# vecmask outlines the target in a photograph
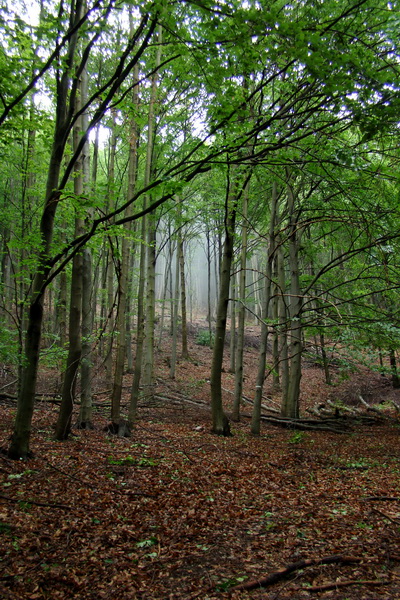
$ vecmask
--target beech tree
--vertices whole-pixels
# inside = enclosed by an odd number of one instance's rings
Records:
[[[342,278],[337,285],[328,278],[345,264],[352,266],[354,281],[360,281],[360,260],[370,259],[362,274],[379,268],[370,254],[397,241],[395,201],[398,184],[392,173],[398,159],[393,142],[398,133],[399,79],[397,2],[362,0],[347,4],[310,0],[293,4],[224,2],[138,3],[129,27],[128,5],[96,2],[86,6],[80,0],[70,4],[54,4],[56,19],[43,6],[39,25],[30,25],[10,10],[10,21],[0,21],[4,50],[0,57],[0,131],[3,164],[13,156],[26,165],[22,177],[8,164],[3,198],[12,198],[21,210],[18,227],[13,226],[8,212],[2,230],[2,297],[9,330],[17,322],[24,351],[20,361],[20,390],[10,453],[13,458],[27,457],[44,319],[49,304],[54,304],[55,284],[64,299],[66,282],[60,276],[94,236],[116,237],[129,222],[138,221],[142,230],[143,275],[139,301],[147,288],[146,305],[137,309],[140,326],[147,315],[145,361],[140,365],[140,334],[129,421],[134,419],[142,367],[146,366],[145,384],[151,385],[154,365],[154,276],[156,211],[187,189],[206,172],[220,180],[216,222],[224,223],[221,231],[211,232],[211,219],[205,219],[209,239],[221,237],[218,274],[219,293],[212,373],[212,429],[220,435],[230,432],[222,408],[221,373],[237,212],[250,174],[249,205],[258,203],[265,222],[256,229],[268,238],[262,321],[262,345],[257,383],[257,406],[265,375],[265,348],[270,325],[276,327],[279,353],[274,360],[282,366],[283,411],[293,417],[298,417],[302,343],[308,328],[334,323],[334,312],[346,303],[346,316],[369,314],[387,299],[393,278],[383,279],[374,289],[375,304],[365,299],[362,311],[356,299],[371,297]],[[142,132],[138,159],[137,186],[115,204],[105,208],[105,195],[98,186],[101,203],[83,190],[72,192],[72,182],[90,131],[120,112],[131,117]],[[381,180],[391,181],[393,194],[387,193],[388,208],[375,220],[362,209],[364,176],[369,185]],[[112,420],[118,420],[123,344],[119,345]],[[132,89],[139,84],[146,88],[149,105],[142,113],[132,100]],[[85,67],[96,87],[89,86],[88,99],[79,107],[78,92]],[[82,231],[73,232],[72,199],[87,213]],[[71,134],[84,113],[89,115],[71,152],[67,144]],[[269,192],[256,199],[259,173],[270,176]],[[34,94],[47,96],[54,109],[38,111]],[[34,153],[42,159],[35,179],[31,167]],[[108,53],[101,77],[98,57],[102,50]],[[312,256],[311,240],[321,239],[322,248]],[[28,228],[23,228],[28,208],[35,213]],[[387,336],[387,351],[395,349],[395,336]],[[118,14],[126,15],[126,23],[115,29]],[[109,269],[110,298],[116,288]],[[14,305],[10,290],[19,288]],[[151,104],[159,116],[158,120],[151,116]],[[122,286],[120,320],[125,299]],[[19,311],[26,298],[25,318]],[[182,106],[187,116],[176,118]],[[238,372],[237,403],[241,396]],[[386,270],[393,263],[380,261]],[[118,45],[112,33],[118,28]],[[252,427],[257,433],[257,413]],[[325,250],[331,235],[330,252]],[[15,181],[23,191],[16,193]]]

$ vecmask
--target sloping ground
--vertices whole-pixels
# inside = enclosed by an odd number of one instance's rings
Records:
[[[35,414],[32,448],[35,458],[26,462],[14,462],[0,455],[1,482],[0,499],[0,597],[14,599],[45,599],[182,600],[320,598],[366,600],[400,598],[400,472],[399,427],[393,421],[357,427],[345,435],[317,432],[295,432],[264,426],[260,439],[250,436],[247,417],[233,427],[233,438],[220,438],[210,434],[208,408],[170,400],[179,393],[192,400],[208,400],[209,349],[193,345],[191,350],[194,361],[179,363],[176,382],[168,380],[165,360],[159,356],[158,396],[166,399],[142,405],[140,419],[131,438],[119,439],[101,431],[107,423],[109,395],[99,395],[94,431],[77,432],[68,442],[56,443],[51,439],[58,406],[41,402]],[[306,368],[303,380],[303,407],[325,400],[328,394],[341,400],[370,392],[369,401],[380,402],[390,390],[383,379],[364,371],[332,388],[323,384],[320,369]],[[288,578],[279,577],[273,585],[248,591],[233,588],[252,580],[258,581],[290,564],[298,565]],[[15,405],[9,403],[0,405],[0,445],[7,446]],[[247,373],[245,394],[251,395],[251,373],[256,364],[256,351],[250,347],[246,353]],[[224,383],[227,406],[231,399],[233,376],[225,368]],[[333,564],[303,564],[298,561],[329,557],[335,556]],[[105,390],[99,379],[98,390]]]

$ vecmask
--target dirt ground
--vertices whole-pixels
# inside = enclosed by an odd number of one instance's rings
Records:
[[[399,392],[391,388],[389,380],[363,367],[345,376],[339,369],[333,370],[334,386],[325,385],[322,371],[309,354],[305,359],[301,403],[302,413],[331,399],[352,407],[360,406],[360,396],[374,407],[388,407],[386,413],[391,419],[353,423],[347,434],[314,431],[300,432],[264,424],[259,439],[249,434],[250,405],[244,405],[241,423],[232,423],[233,437],[221,438],[210,434],[209,395],[210,349],[195,343],[195,333],[190,342],[190,361],[179,361],[175,381],[168,378],[169,337],[157,355],[157,397],[141,402],[139,420],[131,438],[118,438],[102,431],[108,422],[110,395],[100,374],[94,382],[95,398],[94,431],[77,431],[65,443],[53,441],[53,427],[59,406],[44,395],[35,412],[32,439],[33,459],[15,462],[0,454],[1,489],[0,494],[0,596],[5,599],[63,599],[162,600],[271,599],[393,600],[400,598],[400,474],[399,424],[388,402],[399,402]],[[245,397],[252,398],[257,357],[257,333],[249,328],[245,356]],[[16,408],[14,400],[0,397],[0,446],[6,449]],[[234,384],[227,357],[223,375],[224,401],[229,412]],[[41,373],[40,392],[52,393],[57,383],[52,371]],[[264,402],[278,407],[279,398],[267,383]],[[124,408],[129,400],[130,375],[125,376]],[[12,374],[5,373],[0,388],[5,385]],[[238,589],[253,582],[253,590]]]

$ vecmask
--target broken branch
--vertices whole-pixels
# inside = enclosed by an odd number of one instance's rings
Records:
[[[284,568],[272,573],[261,579],[249,581],[233,587],[232,586],[231,591],[240,591],[256,589],[262,587],[266,587],[284,579],[295,571],[311,566],[331,564],[349,564],[361,562],[361,558],[339,555],[333,555],[317,559],[308,559],[302,560],[289,564]]]

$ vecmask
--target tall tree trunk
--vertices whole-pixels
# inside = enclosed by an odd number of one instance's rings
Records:
[[[243,193],[242,208],[241,254],[240,259],[239,282],[238,325],[236,358],[235,381],[234,399],[232,413],[232,421],[240,421],[240,409],[242,400],[243,388],[243,362],[246,306],[245,304],[246,290],[247,254],[248,242],[248,226],[247,222],[248,216],[248,207],[249,181]]]
[[[171,318],[170,321],[172,321],[173,307],[172,294],[169,285],[172,265],[173,251],[173,247],[171,241],[171,231],[170,224],[168,224],[168,252],[165,267],[163,279],[163,285],[161,299],[161,312],[159,334],[157,348],[160,350],[164,332],[165,315],[168,293],[169,291],[169,295],[168,302],[169,300]]]
[[[155,213],[148,214],[147,225],[147,273],[146,296],[146,314],[145,327],[143,377],[143,384],[146,389],[146,395],[152,396],[153,392],[154,378],[154,350],[155,306],[156,232],[156,224]],[[148,124],[148,134],[144,185],[147,186],[150,182],[154,168],[153,161],[155,121],[155,111],[157,98],[158,76],[158,68],[161,62],[162,34],[162,29],[159,25],[157,40],[158,44],[155,65],[155,72],[152,77],[151,95],[149,107]]]
[[[276,253],[273,265],[273,278],[274,282],[273,287],[273,294],[271,300],[271,308],[273,323],[272,344],[273,386],[273,391],[276,392],[280,390],[280,371],[281,369],[280,364],[279,341],[279,329],[277,325],[279,318],[279,293],[278,270],[278,253]]]
[[[223,250],[218,300],[217,309],[215,335],[210,379],[211,390],[212,432],[217,434],[226,436],[230,435],[230,430],[229,421],[223,410],[222,401],[222,385],[221,376],[224,352],[224,348],[229,297],[230,282],[234,245],[234,239],[237,205],[240,194],[243,190],[243,182],[239,180],[239,173],[234,173],[234,180],[228,181],[225,208],[225,238],[223,246]]]
[[[67,363],[63,381],[60,409],[56,426],[55,437],[59,440],[67,439],[71,430],[73,407],[82,349],[82,334],[81,330],[82,310],[82,300],[83,256],[81,252],[74,256],[72,266],[70,302],[69,319],[69,343]],[[74,192],[77,197],[82,197],[88,184],[88,144],[86,143],[74,168]],[[87,125],[81,116],[76,122],[73,129],[73,144],[74,152],[77,151],[81,133]],[[82,103],[86,103],[87,93],[87,76],[83,72],[79,85],[79,96],[77,104],[77,111],[81,108]],[[84,231],[84,221],[79,215],[75,220],[75,237],[82,235]]]
[[[107,254],[107,264],[106,268],[107,272],[106,280],[107,296],[107,327],[106,325],[107,339],[104,362],[106,373],[106,386],[112,388],[113,353],[115,326],[115,317],[114,310],[116,302],[115,298],[114,281],[114,266],[113,247],[111,242]],[[116,110],[112,109],[112,127],[107,180],[108,191],[107,189],[108,200],[107,211],[112,212],[115,206],[115,166],[117,141],[116,128]]]
[[[206,235],[207,245],[207,316],[209,335],[209,345],[211,349],[213,347],[212,324],[212,319],[211,296],[211,264],[212,260],[211,255],[210,231],[207,227]]]
[[[122,392],[122,386],[124,366],[126,354],[126,317],[127,295],[129,280],[129,271],[130,249],[132,242],[129,235],[131,225],[129,222],[125,224],[126,235],[122,237],[122,252],[118,288],[119,298],[116,328],[117,330],[117,345],[114,378],[111,400],[111,422],[116,429],[119,429],[120,421],[120,408]],[[127,196],[128,200],[133,197],[136,182],[137,164],[138,134],[138,128],[133,117],[131,125]],[[139,100],[137,84],[139,78],[138,65],[134,73],[134,78],[135,84],[134,88],[133,101],[134,106],[138,106]],[[133,213],[133,208],[130,203],[125,211],[125,217],[130,217]]]
[[[92,295],[93,291],[92,284],[92,250],[88,247],[84,247],[82,253],[82,315],[81,338],[81,394],[80,398],[81,402],[77,424],[78,428],[89,429],[93,428],[92,419],[92,353],[93,313]],[[90,183],[90,156],[89,143],[86,143],[82,151],[82,164],[83,184],[84,190],[89,188],[89,183],[93,191],[96,183],[97,163],[93,170],[93,178]],[[86,68],[82,71],[81,96],[83,105],[87,100],[88,74]],[[82,129],[86,131],[88,124],[88,114],[85,112],[82,116]],[[96,132],[97,138],[97,151],[98,149],[98,131]],[[90,209],[89,214],[93,212]]]
[[[177,243],[178,245],[179,266],[180,276],[181,305],[182,327],[182,356],[185,360],[189,358],[188,344],[187,329],[187,314],[186,305],[187,301],[186,294],[185,268],[184,251],[184,245],[182,236],[179,230]]]
[[[92,302],[92,254],[90,248],[84,248],[82,254],[82,349],[81,372],[81,402],[77,425],[83,429],[90,429],[93,427],[92,420],[92,341],[93,325]]]
[[[302,338],[302,324],[301,320],[302,306],[302,301],[300,284],[299,261],[298,257],[299,249],[298,216],[295,206],[295,200],[292,186],[288,176],[287,190],[288,208],[290,222],[289,225],[289,237],[288,241],[289,253],[290,287],[289,314],[289,334],[290,338],[289,345],[289,379],[287,393],[284,398],[283,411],[284,416],[296,419],[299,417],[299,404],[301,372]]]
[[[28,324],[25,343],[25,358],[21,376],[20,390],[18,397],[17,410],[9,452],[9,457],[18,458],[26,457],[30,451],[29,447],[37,377],[43,317],[44,285],[50,270],[48,260],[53,233],[55,215],[60,196],[58,190],[59,176],[67,139],[66,132],[69,124],[67,110],[70,73],[75,55],[77,39],[77,33],[73,33],[69,41],[68,52],[65,62],[65,68],[58,83],[56,106],[56,120],[46,186],[46,196],[40,224],[41,246],[38,258],[38,266],[32,283],[30,303],[28,309]],[[81,15],[82,3],[78,0],[71,20],[72,24],[78,23]]]
[[[261,410],[262,398],[265,375],[266,361],[268,342],[268,320],[271,296],[273,263],[276,249],[275,229],[277,220],[278,200],[278,196],[276,182],[273,182],[272,189],[270,222],[269,227],[269,235],[267,255],[267,259],[264,288],[264,301],[262,313],[261,332],[260,346],[253,407],[251,423],[251,433],[254,435],[260,435]]]
[[[81,322],[82,300],[82,255],[78,254],[74,256],[72,267],[69,320],[69,346],[66,369],[64,375],[63,381],[61,405],[57,422],[55,435],[56,439],[61,440],[67,439],[71,429],[72,416],[75,394],[77,377],[80,363],[81,353]],[[75,226],[75,236],[77,237],[83,233],[83,223],[82,219],[77,218]],[[79,177],[74,180],[76,193],[76,185]]]
[[[129,427],[132,427],[137,417],[137,408],[140,390],[140,384],[143,360],[144,324],[144,304],[145,282],[145,274],[146,248],[144,242],[146,230],[146,217],[142,217],[141,230],[142,239],[143,241],[140,248],[139,275],[139,279],[137,297],[137,322],[136,349],[133,378],[128,416],[128,421]],[[145,199],[143,203],[145,206]]]
[[[230,328],[230,367],[229,371],[232,373],[235,373],[236,367],[236,295],[237,293],[236,288],[236,284],[235,265],[233,265],[231,277],[231,296],[232,300],[230,308],[230,319],[231,323]]]
[[[178,244],[177,242],[176,251],[175,280],[174,293],[173,292],[174,301],[171,305],[172,334],[172,347],[171,354],[170,375],[171,379],[175,379],[176,364],[177,352],[178,326],[179,304],[179,287],[180,265],[180,258],[178,248]]]
[[[288,344],[287,336],[288,332],[288,314],[287,305],[285,268],[284,261],[283,250],[280,236],[277,237],[277,264],[279,295],[278,299],[279,339],[279,350],[280,372],[280,386],[282,397],[283,398],[287,397],[287,393],[289,378]]]

